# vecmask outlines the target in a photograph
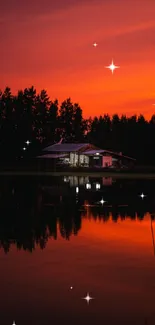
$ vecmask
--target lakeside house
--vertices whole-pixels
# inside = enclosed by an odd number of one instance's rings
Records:
[[[53,161],[55,165],[58,165],[74,167],[83,167],[108,168],[125,166],[128,167],[133,166],[135,162],[135,159],[124,155],[121,152],[119,153],[101,149],[89,143],[63,143],[60,141],[59,143],[47,146],[43,150],[43,154],[37,157],[43,160],[48,161]]]

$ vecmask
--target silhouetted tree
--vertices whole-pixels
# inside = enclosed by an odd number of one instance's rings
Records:
[[[50,100],[46,90],[42,90],[38,95],[34,86],[19,91],[17,95],[12,95],[10,87],[6,87],[4,91],[0,91],[0,156],[1,160],[11,161],[13,159],[19,160],[22,157],[29,157],[36,156],[45,145],[57,142],[62,137],[64,142],[90,142],[100,148],[119,152],[137,159],[137,164],[155,164],[155,157],[154,153],[155,141],[155,113],[149,121],[146,121],[143,115],[138,116],[134,115],[130,117],[123,115],[119,117],[118,114],[114,114],[111,119],[108,113],[98,117],[97,116],[84,119],[82,115],[82,110],[78,103],[73,103],[69,97],[59,105],[57,98],[54,102]],[[28,139],[31,143],[28,147],[25,143]],[[22,150],[26,147],[25,151]]]
[[[59,110],[58,104],[58,100],[55,100],[53,103],[52,101],[48,112],[47,121],[47,138],[46,140],[51,143],[55,141],[58,141],[60,137],[59,131],[58,116],[58,108]]]
[[[60,107],[59,114],[59,124],[61,132],[61,137],[65,138],[66,142],[70,142],[73,137],[73,120],[74,108],[73,103],[72,103],[70,98],[69,98],[62,102],[62,103]]]
[[[73,141],[79,142],[83,142],[84,140],[84,136],[87,129],[86,124],[82,116],[82,110],[78,104],[76,102],[73,107]]]

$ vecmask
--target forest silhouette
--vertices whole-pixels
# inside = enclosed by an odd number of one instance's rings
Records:
[[[117,152],[121,152],[136,159],[139,165],[150,165],[155,163],[155,157],[154,153],[155,143],[155,113],[148,122],[143,115],[127,117],[125,114],[121,116],[115,114],[111,117],[103,112],[103,116],[96,117],[83,118],[83,113],[79,103],[73,103],[69,97],[59,105],[58,99],[51,101],[45,89],[37,94],[36,89],[33,87],[18,91],[17,95],[13,95],[10,88],[6,87],[4,91],[0,91],[0,152],[1,160],[10,161],[26,157],[34,157],[41,151],[44,146],[58,142],[62,137],[65,142],[89,142],[103,149],[111,150]],[[28,140],[32,143],[28,146],[24,143]],[[94,113],[97,112],[97,107],[94,105]],[[25,145],[27,150],[23,151]]]

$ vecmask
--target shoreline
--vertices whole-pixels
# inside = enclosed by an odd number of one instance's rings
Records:
[[[131,171],[125,172],[98,171],[97,172],[91,171],[69,171],[65,170],[57,171],[25,171],[27,170],[20,171],[10,170],[6,171],[0,171],[0,176],[37,176],[42,177],[55,176],[81,176],[100,177],[108,177],[117,178],[142,179],[144,178],[155,179],[155,172],[142,172],[138,171],[132,172]]]

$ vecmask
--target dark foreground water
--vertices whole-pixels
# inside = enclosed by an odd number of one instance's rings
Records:
[[[12,325],[14,320],[16,325],[58,325],[66,324],[85,325],[103,324],[110,325],[134,325],[155,324],[155,257],[154,240],[155,224],[154,220],[155,212],[155,181],[140,180],[116,181],[109,178],[92,179],[88,177],[59,177],[45,179],[1,177],[0,182],[0,324],[7,325]],[[88,293],[93,299],[88,303],[83,299]],[[142,192],[146,197],[140,198]],[[107,202],[100,202],[102,199]]]

